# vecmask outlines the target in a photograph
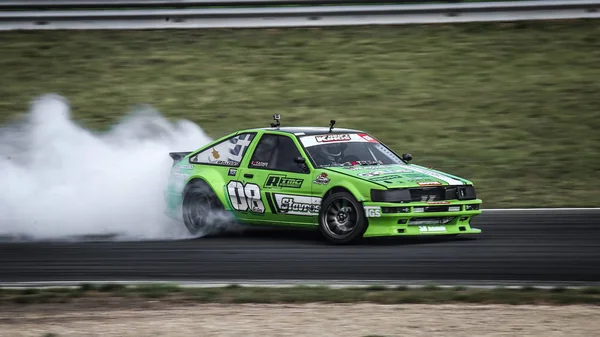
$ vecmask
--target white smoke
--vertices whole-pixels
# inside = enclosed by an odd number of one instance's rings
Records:
[[[139,107],[109,131],[104,133],[94,133],[71,121],[69,103],[62,97],[54,95],[45,95],[35,101],[25,121],[19,124],[0,128],[0,236],[23,237],[30,239],[56,239],[92,235],[116,235],[120,238],[131,239],[169,239],[184,238],[188,236],[184,225],[165,216],[163,194],[172,162],[167,152],[174,151],[191,151],[212,140],[196,124],[185,120],[171,123],[150,107]]]

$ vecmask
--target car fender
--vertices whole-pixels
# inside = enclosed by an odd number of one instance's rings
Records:
[[[189,179],[187,180],[185,188],[182,191],[182,197],[188,187],[196,181],[200,180],[208,185],[213,191],[227,210],[229,208],[229,204],[227,199],[226,188],[227,182],[223,176],[217,172],[205,167],[202,173],[195,173],[191,175]]]
[[[336,183],[332,185],[323,195],[323,201],[332,193],[334,193],[340,190],[346,190],[350,192],[357,200],[359,202],[369,201],[371,197],[370,198],[371,189],[382,189],[381,185],[373,182],[369,182],[364,180],[333,172],[327,172],[333,178],[335,177]]]

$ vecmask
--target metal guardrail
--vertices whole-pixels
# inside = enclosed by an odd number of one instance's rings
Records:
[[[178,8],[193,7],[218,7],[241,6],[273,6],[296,5],[325,5],[370,4],[397,4],[420,3],[450,3],[473,2],[469,0],[16,0],[12,1],[8,0],[0,1],[0,9],[44,9],[63,8],[76,9],[80,8],[139,7],[149,8],[156,7],[174,7]],[[524,0],[511,0],[514,1],[526,1]]]
[[[18,11],[0,11],[0,30],[97,29],[146,29],[223,28],[297,27],[357,25],[377,25],[431,23],[476,22],[588,18],[600,18],[600,0],[539,0],[534,1],[477,2],[471,3],[391,5],[321,6],[285,7],[221,8],[181,9],[76,10]]]

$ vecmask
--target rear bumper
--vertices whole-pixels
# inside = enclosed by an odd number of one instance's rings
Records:
[[[482,233],[480,229],[472,228],[470,224],[472,218],[482,213],[478,206],[483,202],[479,199],[464,201],[451,201],[440,203],[434,203],[420,202],[399,204],[395,203],[363,202],[369,226],[363,237],[388,236],[435,235],[470,234]]]

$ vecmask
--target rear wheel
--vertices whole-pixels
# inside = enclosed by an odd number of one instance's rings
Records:
[[[199,180],[195,180],[188,185],[184,193],[182,209],[184,223],[188,230],[193,235],[207,234],[221,228],[226,221],[224,218],[226,214],[223,206],[214,192],[206,182]]]
[[[362,238],[368,226],[361,204],[349,192],[337,192],[326,198],[321,209],[319,216],[319,224],[320,232],[324,235],[327,240],[336,244],[345,244],[355,242]]]

